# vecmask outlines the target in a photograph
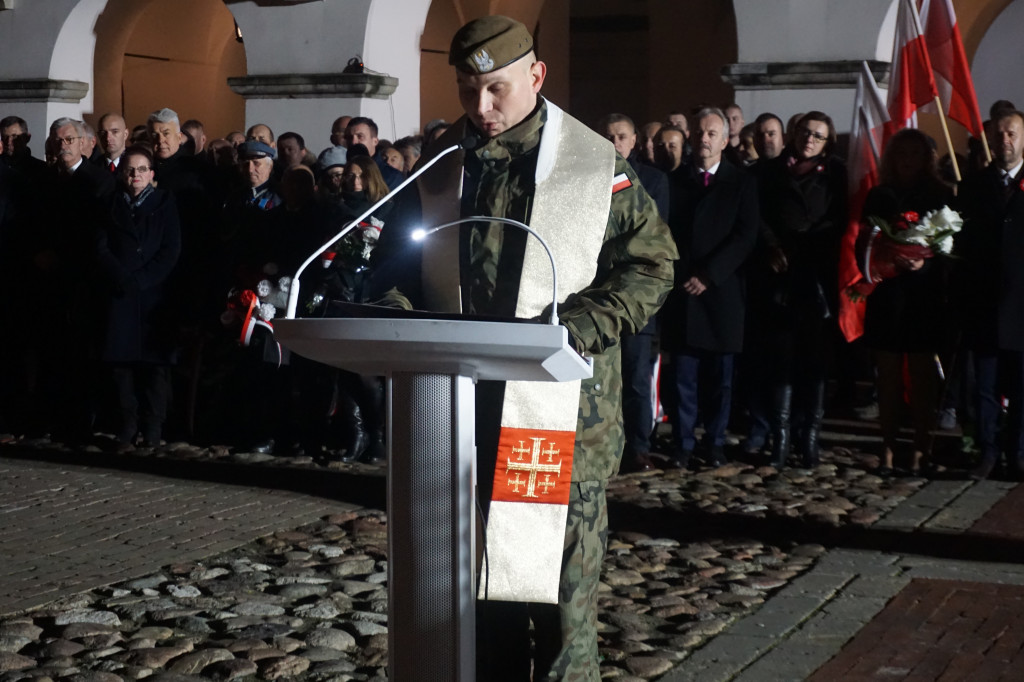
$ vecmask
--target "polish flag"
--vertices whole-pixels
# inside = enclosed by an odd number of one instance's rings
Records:
[[[855,246],[860,227],[860,218],[864,202],[870,189],[878,184],[879,162],[883,146],[883,140],[889,119],[885,101],[866,62],[862,62],[862,67],[858,79],[849,148],[849,220],[841,245],[839,263],[839,325],[847,341],[852,341],[863,334],[863,324],[866,305],[864,300],[855,302],[850,299],[848,290],[863,279],[856,257]]]
[[[975,91],[960,32],[951,0],[920,0],[920,22],[924,29],[925,42],[932,66],[935,80],[944,111],[950,118],[959,122],[977,139],[983,139],[984,134],[983,125]]]
[[[908,127],[916,127],[916,114],[918,109],[934,101],[938,93],[916,5],[913,0],[900,0],[893,51],[887,106],[890,121],[886,130],[886,138],[901,129]]]

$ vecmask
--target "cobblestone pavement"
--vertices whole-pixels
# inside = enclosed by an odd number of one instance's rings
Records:
[[[41,443],[0,448],[0,557],[0,682],[19,679],[62,680],[296,679],[371,682],[386,678],[386,517],[381,510],[383,468],[318,463],[310,458],[276,458],[175,444],[122,459]],[[610,486],[612,533],[600,600],[602,678],[624,681],[796,680],[827,674],[833,679],[899,679],[907,666],[924,674],[928,640],[916,640],[914,662],[894,653],[862,664],[864,641],[877,641],[904,622],[885,605],[934,601],[932,629],[949,626],[971,655],[988,656],[983,637],[999,622],[1008,634],[992,654],[1006,657],[1020,622],[993,618],[971,631],[941,606],[974,595],[979,601],[1017,598],[992,585],[1024,585],[1021,538],[1011,518],[1024,499],[1014,483],[874,477],[872,456],[859,451],[861,435],[832,448],[817,469],[776,471],[753,461],[693,472],[648,472],[618,477]],[[954,656],[933,680],[965,664]],[[123,467],[120,471],[82,465],[82,460]],[[344,490],[332,476],[350,476]]]

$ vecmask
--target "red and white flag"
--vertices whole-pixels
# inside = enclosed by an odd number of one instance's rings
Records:
[[[846,339],[851,342],[862,335],[865,306],[865,300],[852,301],[849,295],[851,289],[863,279],[856,257],[855,248],[863,205],[868,192],[878,183],[879,161],[883,147],[886,124],[890,121],[885,101],[866,62],[862,62],[862,67],[858,79],[849,148],[849,222],[841,244],[839,264],[839,325]]]
[[[900,0],[898,12],[889,85],[887,106],[890,121],[887,130],[886,138],[901,129],[908,127],[916,127],[916,114],[918,109],[934,101],[938,93],[916,5],[913,0]]]
[[[925,42],[933,70],[935,82],[944,112],[950,118],[962,124],[975,138],[983,139],[983,124],[971,75],[960,32],[951,0],[919,0],[921,25],[924,29]]]

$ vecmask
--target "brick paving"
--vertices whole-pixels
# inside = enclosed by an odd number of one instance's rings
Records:
[[[927,579],[914,579],[901,591],[833,658],[808,678],[812,682],[875,680],[1020,680],[1024,667],[1024,587],[1015,585],[986,584],[974,582]]]
[[[1016,486],[970,527],[970,533],[1024,540],[1024,527],[1021,523],[1021,519],[1024,519],[1024,486]]]
[[[1024,538],[1016,527],[1024,511],[1024,486],[1005,482],[933,481],[864,533],[884,540],[877,543],[866,542],[863,549],[833,547],[812,569],[772,596],[759,610],[737,621],[662,677],[659,682],[764,682],[768,680],[818,680],[822,682],[868,680],[1024,680]]]
[[[99,469],[83,465],[0,458],[0,614],[16,613],[77,592],[147,574],[171,563],[201,559],[234,548],[273,532],[311,522],[326,515],[355,508],[351,504],[302,493]]]

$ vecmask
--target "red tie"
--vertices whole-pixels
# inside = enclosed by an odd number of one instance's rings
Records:
[[[703,174],[703,178],[704,186],[707,187],[711,184],[710,183],[712,175],[713,174],[708,171],[704,171]]]
[[[109,166],[109,171],[112,173],[116,172],[117,166],[115,162],[114,161],[110,161]]]

